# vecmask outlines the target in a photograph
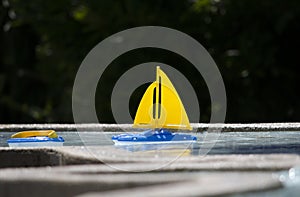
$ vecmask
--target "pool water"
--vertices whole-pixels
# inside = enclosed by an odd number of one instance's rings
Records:
[[[283,153],[291,153],[300,154],[300,132],[296,131],[281,131],[273,131],[271,132],[227,132],[221,133],[217,136],[209,140],[205,140],[206,134],[205,132],[194,134],[198,139],[197,143],[193,144],[193,149],[196,150],[202,147],[211,145],[212,147],[208,154],[260,154]],[[58,135],[62,136],[65,140],[64,146],[88,146],[92,145],[103,146],[113,146],[113,143],[111,139],[111,136],[122,133],[120,132],[109,132],[89,131],[87,132],[68,131],[64,132],[57,132]],[[8,145],[6,141],[14,132],[0,132],[0,147],[7,147]],[[193,151],[194,153],[198,153],[198,151]]]

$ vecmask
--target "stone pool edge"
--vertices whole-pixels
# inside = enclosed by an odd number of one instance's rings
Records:
[[[252,132],[259,131],[300,131],[300,122],[294,122],[292,123],[193,123],[190,125],[194,128],[192,132],[210,131],[211,132],[217,131],[228,132],[233,132],[254,131]],[[76,130],[85,131],[105,131],[112,132],[116,131],[132,129],[132,124],[98,124],[94,123],[76,124],[64,124],[53,123],[49,124],[0,124],[0,131],[8,131],[12,132],[16,131],[25,130],[49,129],[53,129],[59,131],[72,131]]]

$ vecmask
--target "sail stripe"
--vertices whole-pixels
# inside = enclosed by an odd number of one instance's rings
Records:
[[[153,109],[153,114],[152,115],[154,120],[156,117],[156,86],[153,90],[153,107],[152,105]]]
[[[158,97],[158,119],[160,119],[161,113],[161,103],[162,105],[161,101],[162,99],[161,98],[162,94],[161,81],[161,77],[159,77],[159,89],[158,94],[159,92]]]

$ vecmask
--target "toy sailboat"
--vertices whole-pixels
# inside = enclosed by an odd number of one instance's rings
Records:
[[[135,118],[133,126],[135,128],[145,128],[152,129],[141,133],[135,134],[121,134],[112,137],[113,142],[117,145],[147,144],[176,143],[192,143],[197,141],[196,137],[191,135],[180,133],[174,133],[169,130],[192,130],[188,117],[179,96],[171,82],[165,73],[164,73],[158,65],[156,73],[156,80],[149,86],[140,102]]]
[[[10,139],[7,140],[8,145],[11,147],[36,147],[55,146],[63,146],[64,140],[62,137],[58,136],[54,130],[35,130],[31,131],[24,131],[13,134]]]

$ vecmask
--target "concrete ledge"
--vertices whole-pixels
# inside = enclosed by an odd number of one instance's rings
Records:
[[[57,152],[50,149],[17,149],[5,148],[1,148],[0,151],[0,168],[17,167],[29,167],[50,166],[54,166],[61,165],[62,161],[62,157],[61,154],[57,154]]]
[[[223,196],[235,194],[240,194],[248,192],[264,191],[274,189],[282,187],[278,180],[274,179],[271,174],[263,173],[213,173],[211,174],[194,174],[194,177],[189,181],[178,183],[159,185],[152,186],[148,187],[118,190],[105,192],[91,193],[80,195],[80,197],[99,197],[97,196],[106,197],[137,197],[141,196],[145,197],[168,196],[172,197],[191,196]]]
[[[110,174],[81,174],[71,173],[61,170],[56,172],[56,168],[51,168],[37,168],[15,169],[11,169],[1,170],[0,177],[0,196],[10,197],[8,196],[29,197],[50,197],[57,196],[65,197],[72,196],[91,191],[106,191],[120,189],[139,187],[145,186],[145,187],[158,184],[162,184],[186,181],[188,177],[177,176],[172,174],[164,176],[153,174],[118,174],[114,175]],[[88,173],[89,169],[85,166],[81,166],[81,169],[85,169]]]
[[[72,149],[75,151],[64,151],[64,149],[68,150],[73,148],[68,147],[64,147],[60,149],[48,148],[16,148],[2,147],[0,150],[0,168],[23,167],[30,167],[53,166],[69,165],[82,164],[95,164],[104,163],[90,155],[87,151],[81,155],[76,153],[76,148]]]
[[[275,189],[282,187],[281,183],[273,173],[282,170],[287,170],[294,166],[300,165],[300,155],[282,154],[260,155],[227,155],[183,156],[170,161],[171,155],[156,159],[153,155],[137,154],[132,157],[118,157],[119,151],[110,147],[89,147],[105,153],[95,156],[85,147],[62,147],[60,148],[0,148],[0,165],[5,168],[0,169],[0,196],[37,197],[59,196],[66,197],[80,195],[87,197],[100,196],[202,196],[213,196],[234,194]],[[91,164],[89,165],[77,165],[79,164]]]
[[[37,129],[54,129],[60,131],[72,131],[76,130],[91,131],[119,131],[123,129],[126,130],[133,128],[131,124],[0,124],[0,131],[15,131]],[[240,124],[230,124],[226,123],[222,124],[214,123],[215,124],[201,123],[191,123],[192,127],[197,131],[204,131],[208,130],[209,131],[222,130],[222,132],[240,131],[300,131],[300,123],[262,123]]]
[[[142,153],[127,155],[126,154],[125,150],[119,150],[112,147],[94,147],[87,149],[84,147],[63,147],[59,148],[19,148],[15,149],[7,148],[0,148],[0,168],[18,167],[58,166],[80,164],[106,164],[103,168],[107,170],[107,167],[111,168],[116,171],[132,171],[136,172],[155,171],[164,171],[168,172],[177,171],[213,171],[217,170],[222,171],[268,171],[285,170],[297,165],[300,165],[300,159],[299,155],[285,154],[233,155],[217,155],[195,156],[182,156],[180,157],[166,154],[162,157],[156,157],[156,153],[152,154]],[[101,150],[101,154],[95,155],[97,149]],[[132,164],[142,164],[140,165],[130,165]]]
[[[254,191],[259,191],[273,189],[282,187],[280,181],[273,176],[272,173],[250,172],[237,173],[235,172],[225,172],[203,173],[196,172],[188,173],[179,173],[175,172],[171,173],[133,173],[111,174],[109,171],[100,173],[91,172],[87,166],[78,166],[71,171],[62,169],[67,167],[53,168],[40,168],[12,169],[2,170],[0,176],[0,196],[37,197],[44,197],[61,196],[65,197],[83,194],[89,192],[99,192],[95,194],[88,194],[83,196],[177,196],[211,196],[240,193]]]

